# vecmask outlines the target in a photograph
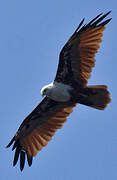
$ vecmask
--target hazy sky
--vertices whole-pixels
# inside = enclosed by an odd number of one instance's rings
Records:
[[[117,47],[117,1],[113,0],[109,1],[105,0],[100,0],[96,1],[92,0],[87,1],[81,0],[52,0],[48,1],[30,0],[22,0],[18,1],[14,0],[5,0],[0,2],[0,81],[1,85],[0,92],[0,111],[1,127],[0,134],[1,140],[0,147],[1,161],[0,165],[1,175],[1,180],[14,179],[20,180],[25,179],[31,180],[35,179],[44,180],[102,180],[117,180],[117,97],[116,93],[117,87],[117,59],[116,55]],[[105,111],[101,111],[86,107],[82,105],[78,105],[62,129],[57,131],[51,142],[35,157],[31,169],[26,165],[23,172],[20,172],[19,167],[19,163],[15,168],[12,165],[14,154],[10,149],[5,148],[23,120],[36,106],[42,99],[40,92],[42,86],[53,81],[57,68],[59,52],[67,40],[74,31],[81,19],[85,17],[85,22],[87,22],[103,11],[105,13],[110,10],[113,12],[108,16],[114,19],[107,25],[107,29],[105,30],[102,45],[96,57],[96,66],[93,70],[91,79],[89,80],[89,84],[107,84],[112,96],[112,102]]]

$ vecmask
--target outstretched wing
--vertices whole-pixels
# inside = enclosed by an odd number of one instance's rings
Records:
[[[94,58],[100,46],[100,44],[102,40],[103,32],[105,28],[105,26],[111,19],[111,18],[104,21],[101,21],[111,12],[109,12],[103,15],[101,13],[97,16],[91,21],[83,26],[82,25],[84,21],[84,19],[83,19],[74,33],[70,38],[63,48],[60,54],[59,61],[58,69],[56,74],[55,81],[65,83],[63,84],[68,84],[76,88],[81,87],[85,87],[90,76],[91,71],[95,64],[95,60]]]
[[[13,138],[7,146],[8,147],[9,147],[14,143],[12,150],[16,149],[15,150],[15,154],[13,164],[15,166],[20,156],[20,170],[22,171],[24,167],[25,161],[25,155],[27,155],[27,157],[28,165],[31,166],[32,162],[32,157],[36,155],[38,151],[40,151],[43,147],[47,145],[48,141],[50,141],[52,137],[55,133],[57,129],[61,128],[69,115],[73,111],[73,107],[77,105],[76,104],[68,102],[67,104],[63,103],[59,103],[52,100],[46,97],[34,110],[23,122],[21,125]]]

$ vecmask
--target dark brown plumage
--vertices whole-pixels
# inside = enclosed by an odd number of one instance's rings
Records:
[[[20,157],[20,170],[22,171],[24,167],[25,163],[25,155],[27,155],[28,166],[31,166],[32,162],[32,158],[51,140],[57,129],[61,128],[66,121],[68,116],[73,112],[73,108],[79,103],[98,109],[102,110],[111,102],[110,95],[106,85],[87,86],[88,79],[93,68],[95,64],[95,60],[94,58],[100,46],[102,39],[103,33],[105,26],[112,18],[102,21],[110,12],[109,12],[104,15],[100,14],[87,24],[83,26],[84,19],[83,19],[74,33],[70,38],[63,48],[60,54],[58,69],[56,74],[55,81],[71,86],[74,90],[73,95],[71,92],[71,97],[70,101],[66,102],[56,102],[46,96],[42,101],[33,111],[28,117],[26,117],[13,138],[7,146],[8,148],[14,143],[12,150],[16,149],[15,150],[15,154],[13,163],[14,167]]]

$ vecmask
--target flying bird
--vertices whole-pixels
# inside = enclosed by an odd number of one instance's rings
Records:
[[[66,121],[68,116],[72,113],[74,108],[78,103],[92,107],[100,110],[104,110],[111,101],[110,94],[108,90],[106,85],[87,85],[88,80],[90,77],[92,69],[95,65],[95,56],[100,46],[102,40],[103,32],[105,29],[105,25],[110,22],[111,18],[104,20],[104,19],[110,12],[110,11],[102,16],[102,13],[97,16],[87,24],[83,25],[84,18],[80,23],[78,27],[62,49],[60,53],[58,67],[56,75],[54,81],[48,85],[43,87],[41,91],[42,96],[45,96],[41,102],[23,121],[15,135],[7,146],[8,148],[13,144],[12,150],[16,149],[14,157],[13,166],[15,166],[19,158],[20,160],[20,170],[22,171],[24,167],[25,163],[25,156],[27,156],[27,161],[29,166],[31,166],[33,157],[36,156],[37,152],[41,150],[51,140],[57,129],[61,128]]]

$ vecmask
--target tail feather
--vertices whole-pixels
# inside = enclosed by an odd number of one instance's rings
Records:
[[[83,95],[82,93],[79,99],[79,103],[95,108],[100,110],[104,110],[111,101],[110,94],[108,90],[107,91],[107,86],[105,85],[97,85],[93,86],[87,86],[84,90]]]

